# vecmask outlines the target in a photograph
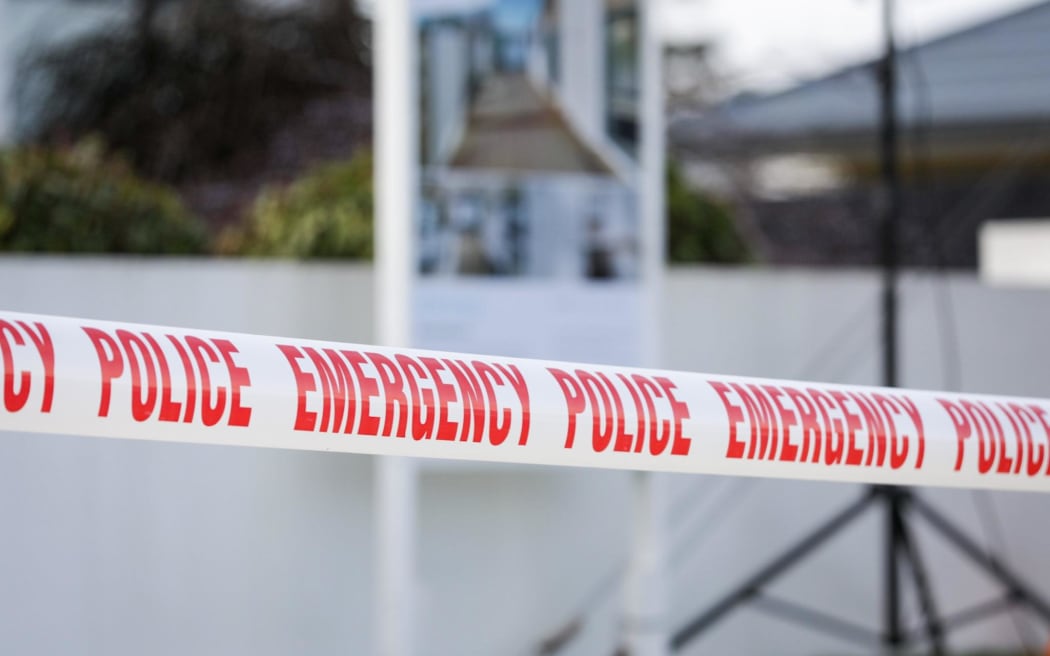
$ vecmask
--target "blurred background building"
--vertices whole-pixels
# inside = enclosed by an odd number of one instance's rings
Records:
[[[1050,44],[1044,36],[1050,27],[1050,3],[1037,3],[951,33],[910,45],[899,53],[900,89],[898,108],[904,139],[903,166],[907,175],[902,260],[910,266],[976,267],[978,227],[988,220],[1050,216],[1047,122],[1050,92],[1044,73],[1050,69]],[[670,139],[698,180],[708,180],[752,218],[755,238],[767,261],[786,264],[870,265],[877,261],[877,241],[870,238],[877,228],[878,160],[878,59],[850,66],[772,94],[739,96],[700,111],[685,108],[675,113]]]
[[[371,27],[367,7],[332,1],[275,2],[0,0],[0,307],[11,310],[372,343]],[[741,22],[721,0],[665,1],[669,161],[667,273],[661,294],[661,367],[860,384],[878,383],[875,160],[877,3],[739,3],[753,13]],[[6,434],[0,440],[0,652],[38,654],[368,654],[374,649],[374,471],[369,457]],[[1044,120],[1050,101],[1050,6],[1045,2],[972,2],[950,4],[951,20],[926,20],[899,53],[906,203],[902,247],[902,385],[1050,397],[1046,336],[1050,305],[1045,276],[1050,148]],[[629,473],[427,462],[420,479],[417,640],[422,654],[613,654],[622,642],[624,579],[632,529]],[[678,627],[810,527],[861,492],[856,485],[672,476],[669,517],[670,628]],[[457,45],[444,32],[477,27],[477,15],[459,26],[435,25],[428,41],[433,57],[471,49],[473,72],[517,65],[579,111],[595,157],[610,169],[630,158],[631,75],[609,80],[609,89],[578,86],[588,62],[562,61],[559,40]],[[882,524],[872,515],[770,590],[876,630],[881,616]],[[1050,512],[1042,495],[924,489],[923,494],[1045,594],[1050,588],[1045,556]],[[685,654],[875,654],[878,640],[840,640],[767,616],[775,602],[746,607],[681,651]],[[917,532],[941,611],[949,616],[1005,594],[932,534]],[[1049,627],[1016,610],[951,633],[952,653],[1041,654]],[[788,51],[753,55],[758,23],[788,25]],[[425,152],[451,159],[453,149],[437,133],[424,135]],[[565,1],[541,6],[585,13],[603,3]],[[989,286],[977,274],[986,252],[994,279],[1013,283]],[[919,600],[908,590],[904,615],[919,626]],[[818,35],[843,33],[828,55]],[[1012,264],[1028,261],[1022,289]]]

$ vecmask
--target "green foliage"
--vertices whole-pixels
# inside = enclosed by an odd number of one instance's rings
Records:
[[[26,136],[35,140],[58,141],[95,134],[126,155],[137,170],[151,178],[175,182],[254,169],[276,131],[310,99],[350,92],[367,99],[371,91],[370,69],[364,58],[365,21],[353,11],[349,0],[328,0],[287,9],[271,8],[245,0],[200,0],[168,4],[157,0],[137,0],[156,7],[137,21],[115,23],[25,59],[16,91],[33,117]]]
[[[70,149],[18,148],[0,152],[0,251],[165,254],[195,254],[205,251],[206,235],[202,225],[185,210],[177,196],[166,187],[147,182],[135,176],[123,161],[107,153],[98,141],[85,141]]]
[[[753,260],[749,247],[736,230],[731,213],[726,206],[689,187],[676,163],[669,162],[667,168],[667,259],[673,263],[745,263]]]
[[[231,254],[304,258],[308,257],[371,259],[373,250],[373,214],[372,159],[369,153],[362,153],[348,161],[322,165],[287,187],[264,189],[250,212],[248,226],[238,233],[227,233],[223,238],[219,251]]]

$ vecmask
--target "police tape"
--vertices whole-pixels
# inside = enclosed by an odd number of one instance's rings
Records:
[[[896,484],[953,486],[1050,491],[1050,400],[785,381],[399,349],[0,312],[0,354],[3,364],[1,430],[8,431],[484,461]]]

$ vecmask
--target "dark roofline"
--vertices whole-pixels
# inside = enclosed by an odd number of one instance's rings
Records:
[[[767,94],[757,95],[749,91],[726,100],[727,107],[759,104],[765,101],[777,99],[806,91],[811,87],[854,75],[877,65],[882,57],[877,57],[853,64],[816,78],[801,82],[789,88]],[[1050,0],[1042,0],[1035,3],[971,25],[898,50],[897,55],[899,59],[909,56],[920,50],[949,43],[955,40],[968,37],[975,33],[995,27],[1004,22],[1010,21],[1029,13],[1044,9],[1050,4]]]

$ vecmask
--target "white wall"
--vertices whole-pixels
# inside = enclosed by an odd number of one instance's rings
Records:
[[[1050,218],[1038,219],[1002,221],[987,221],[981,225],[978,243],[979,272],[982,280],[990,284],[999,284],[1044,287],[1050,287]]]
[[[0,652],[33,654],[368,654],[371,646],[372,472],[366,457],[63,437],[1,434],[0,456]],[[590,606],[581,635],[564,654],[611,654],[619,626],[617,577],[628,549],[630,480],[622,472],[452,464],[428,467],[420,489],[420,643],[424,654],[530,654],[539,640]],[[370,269],[356,265],[248,261],[6,257],[0,259],[0,309],[50,313],[363,342],[372,341]],[[673,368],[864,383],[877,381],[876,276],[869,272],[705,269],[673,269],[665,285],[665,364]],[[860,492],[856,486],[710,477],[676,477],[672,482],[672,623],[677,626],[763,560]],[[936,313],[948,289],[963,389],[1050,396],[1045,327],[1050,324],[1050,292],[984,288],[968,275],[951,277],[946,287],[930,277],[910,276],[904,286],[904,384],[941,387],[946,354]],[[875,626],[881,613],[879,517],[873,513],[773,588],[779,593]],[[744,610],[725,622],[686,653],[767,654],[869,653]],[[1050,570],[1045,566],[1050,510],[1045,494],[988,494],[1003,522],[1009,559],[1026,580],[1050,594]],[[922,528],[918,535],[942,609],[952,610],[993,595],[991,587]],[[924,494],[983,540],[972,492],[933,490]],[[952,646],[1018,644],[1011,622],[1001,618],[952,637]],[[918,617],[911,594],[907,616]]]
[[[367,653],[371,637],[367,618],[371,608],[370,583],[371,466],[368,458],[218,447],[186,448],[101,440],[3,434],[0,443],[0,555],[0,652],[14,654],[214,654]],[[367,268],[283,263],[125,259],[4,257],[0,262],[0,305],[6,309],[260,332],[284,332],[305,337],[371,341],[371,277]]]

